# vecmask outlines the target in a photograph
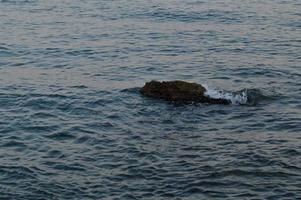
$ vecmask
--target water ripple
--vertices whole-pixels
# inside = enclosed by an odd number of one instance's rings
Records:
[[[197,0],[165,2],[161,1],[72,1],[0,0],[1,29],[0,34],[0,199],[215,199],[300,199],[301,177],[301,142],[300,59],[300,3],[295,0],[287,1],[242,1],[238,2]],[[234,105],[179,104],[143,97],[138,90],[149,80],[175,80],[179,79],[208,85],[217,95],[232,99]]]

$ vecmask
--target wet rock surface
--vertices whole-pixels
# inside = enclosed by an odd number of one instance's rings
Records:
[[[206,88],[199,84],[195,83],[191,83],[183,81],[175,80],[177,81],[161,81],[163,82],[155,81],[151,81],[146,83],[140,90],[141,94],[150,97],[159,99],[163,99],[168,101],[179,102],[194,102],[214,104],[230,104],[229,100],[223,99],[219,99],[211,98],[205,95],[206,89]]]

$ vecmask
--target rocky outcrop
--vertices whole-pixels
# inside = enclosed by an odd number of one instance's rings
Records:
[[[211,98],[205,95],[206,90],[202,85],[195,83],[191,83],[183,81],[165,81],[161,82],[157,81],[150,81],[145,84],[140,90],[141,94],[150,97],[159,99],[163,99],[168,101],[179,102],[195,102],[215,104],[230,104],[229,100],[223,99],[217,99]]]

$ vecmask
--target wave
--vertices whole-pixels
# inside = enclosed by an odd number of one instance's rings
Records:
[[[260,90],[258,89],[245,89],[238,91],[234,92],[217,89],[213,88],[209,88],[208,85],[204,84],[203,85],[206,89],[205,95],[211,98],[218,99],[225,99],[231,102],[231,104],[236,105],[253,105],[257,104],[259,100],[263,97],[264,97]]]

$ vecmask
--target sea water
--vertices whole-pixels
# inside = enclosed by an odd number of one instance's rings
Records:
[[[301,13],[301,2],[297,0],[233,1],[181,0],[135,0],[131,1],[121,0],[112,1],[98,0],[0,0],[0,199],[187,199],[301,199]],[[207,85],[207,95],[231,100],[232,105],[218,105],[196,104],[181,105],[140,96],[139,89],[149,80],[183,80]]]

